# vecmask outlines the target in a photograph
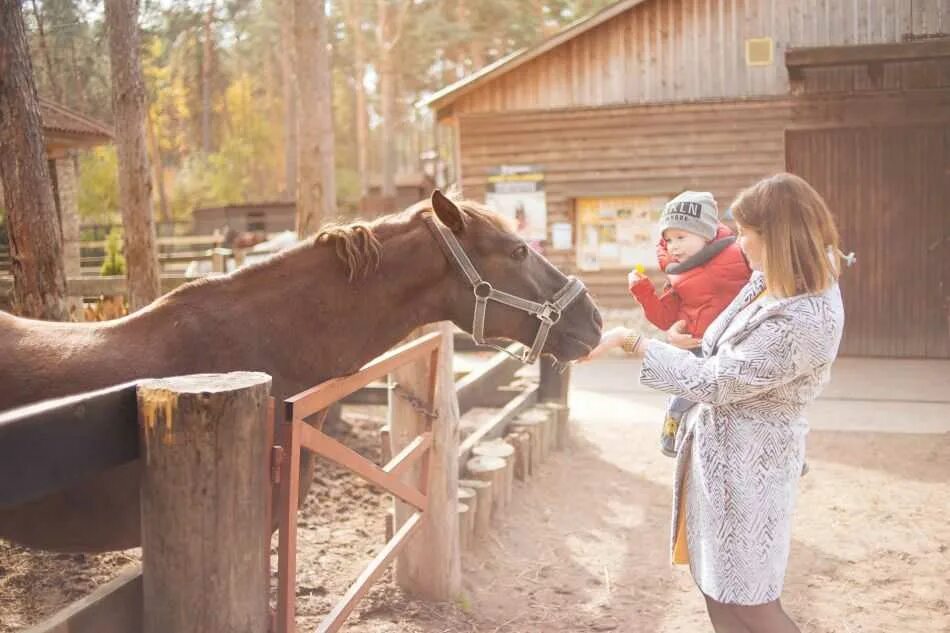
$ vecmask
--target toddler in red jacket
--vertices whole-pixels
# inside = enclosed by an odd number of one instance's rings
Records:
[[[687,333],[701,340],[707,328],[731,302],[750,278],[751,270],[730,229],[719,222],[717,204],[711,193],[686,191],[677,196],[666,205],[660,219],[660,239],[657,247],[658,267],[667,274],[668,284],[658,297],[651,281],[639,272],[631,272],[628,278],[630,291],[643,308],[646,318],[660,329],[669,330],[677,321],[685,321]],[[681,398],[674,398],[671,402],[661,437],[661,448],[666,455],[675,456],[674,441],[679,422],[694,403]],[[701,355],[698,346],[692,352]]]

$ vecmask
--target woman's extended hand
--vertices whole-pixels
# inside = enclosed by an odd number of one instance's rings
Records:
[[[604,355],[612,349],[622,346],[626,336],[632,333],[631,329],[620,326],[613,328],[602,334],[601,342],[586,356],[578,360],[578,362],[586,362],[594,360]]]
[[[702,342],[694,337],[686,331],[686,321],[680,320],[673,325],[667,332],[668,340],[670,344],[681,349],[690,350],[699,347]]]

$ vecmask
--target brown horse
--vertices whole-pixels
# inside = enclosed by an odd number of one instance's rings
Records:
[[[424,324],[448,320],[470,331],[475,302],[472,287],[446,252],[429,222],[433,212],[441,226],[449,228],[484,279],[504,291],[537,302],[545,302],[566,285],[567,278],[514,234],[503,219],[471,202],[454,203],[436,191],[431,201],[374,222],[332,228],[284,253],[226,276],[192,282],[163,297],[141,311],[115,321],[91,324],[41,322],[0,314],[0,411],[44,399],[83,392],[141,378],[241,370],[263,371],[273,376],[273,395],[279,400],[332,377],[350,374]],[[133,547],[139,544],[138,464],[132,463],[84,480],[64,492],[0,511],[0,536],[32,547],[69,551],[103,551]],[[551,332],[543,350],[565,362],[585,355],[599,340],[602,319],[586,293],[569,305]],[[540,322],[534,315],[492,302],[485,317],[485,335],[532,344]]]

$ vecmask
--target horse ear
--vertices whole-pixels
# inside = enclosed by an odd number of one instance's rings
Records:
[[[435,189],[431,196],[431,205],[434,212],[438,219],[454,233],[460,233],[464,230],[465,224],[464,215],[460,208],[451,200],[442,193],[439,189]]]

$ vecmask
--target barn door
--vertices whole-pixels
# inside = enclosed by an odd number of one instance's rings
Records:
[[[841,282],[847,317],[841,353],[850,355],[919,358],[950,358],[950,132],[946,126],[923,125],[906,127],[787,131],[786,136],[786,160],[788,170],[807,179],[825,198],[838,221],[843,249],[856,251],[859,265],[845,272]]]

